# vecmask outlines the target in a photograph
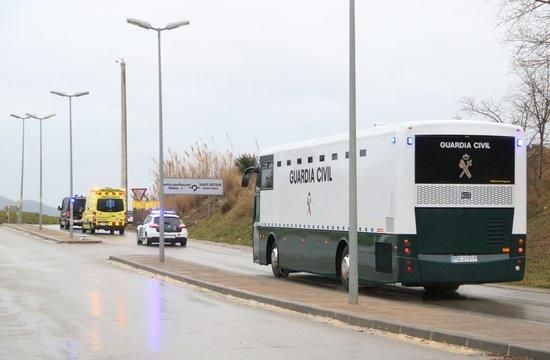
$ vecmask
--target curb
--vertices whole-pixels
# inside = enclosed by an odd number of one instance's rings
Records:
[[[25,234],[34,236],[60,244],[95,244],[102,243],[102,241],[97,239],[95,240],[79,239],[81,240],[63,240],[37,232],[25,229],[9,224],[3,224],[3,226],[8,228]]]
[[[340,321],[349,325],[380,330],[427,340],[472,348],[487,352],[518,357],[524,357],[536,360],[550,359],[550,352],[542,350],[507,344],[490,339],[473,338],[463,334],[433,330],[409,324],[390,322],[360,317],[343,312],[337,312],[307,305],[279,299],[246,291],[224,286],[201,280],[188,276],[178,275],[114,256],[110,256],[109,260],[123,264],[142,270],[170,278],[225,295],[229,295],[241,299],[250,300],[309,315],[318,316]]]

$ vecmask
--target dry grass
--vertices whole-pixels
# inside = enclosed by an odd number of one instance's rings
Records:
[[[518,284],[539,287],[550,288],[550,211],[547,210],[530,218],[528,222],[526,274],[524,280]]]
[[[234,163],[235,157],[231,151],[221,152],[212,149],[204,142],[197,142],[194,146],[180,154],[170,149],[168,158],[164,162],[165,176],[176,178],[221,178],[224,182],[224,197],[192,196],[171,196],[166,198],[166,208],[173,209],[179,214],[187,225],[193,237],[217,241],[222,241],[243,244],[249,244],[252,236],[251,221],[253,202],[253,187],[241,188],[241,175]],[[157,170],[150,170],[154,180],[153,193],[158,194],[158,174]]]
[[[528,205],[527,253],[526,272],[525,279],[518,284],[532,286],[550,288],[550,170],[547,170],[543,177],[544,193],[544,210],[540,212],[536,210],[536,193],[532,186],[529,186],[527,199]],[[534,173],[531,166],[528,166],[528,184],[534,184]],[[545,157],[545,164],[548,164],[547,169],[550,168],[550,151],[547,151]]]

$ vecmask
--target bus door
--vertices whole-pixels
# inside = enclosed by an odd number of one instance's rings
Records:
[[[242,181],[242,187],[248,187],[249,181],[252,173],[257,173],[254,194],[254,208],[252,216],[253,218],[253,262],[258,263],[264,264],[265,261],[263,262],[260,261],[260,252],[259,235],[260,213],[260,194],[262,182],[261,168],[257,167],[250,167],[244,170]]]
[[[265,155],[260,157],[260,166],[259,170],[260,172],[257,177],[255,196],[255,211],[254,234],[255,247],[253,252],[258,253],[258,257],[267,259],[267,254],[264,256],[260,256],[260,250],[259,233],[258,228],[261,220],[260,207],[260,202],[261,192],[272,191],[274,184],[274,155]],[[265,249],[265,242],[261,248]],[[263,264],[261,260],[259,264]],[[257,243],[257,249],[255,248]]]
[[[253,259],[255,263],[260,263],[260,255],[259,234],[260,212],[260,185],[261,177],[256,175],[256,181],[254,197],[254,201],[253,224]]]

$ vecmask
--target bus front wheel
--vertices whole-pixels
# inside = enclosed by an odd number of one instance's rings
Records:
[[[339,264],[340,264],[339,268],[339,272],[338,276],[343,286],[346,291],[349,291],[349,273],[350,269],[349,262],[349,250],[348,246],[345,246],[345,247],[342,251],[340,258]]]
[[[275,278],[287,278],[288,276],[288,272],[284,271],[281,267],[279,261],[279,254],[277,244],[275,240],[271,248],[271,266],[273,274]]]

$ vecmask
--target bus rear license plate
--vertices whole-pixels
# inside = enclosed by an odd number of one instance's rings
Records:
[[[469,256],[451,256],[451,263],[474,263],[478,261],[477,256],[478,255],[471,255]]]

